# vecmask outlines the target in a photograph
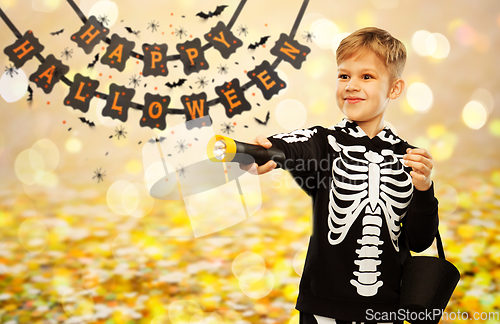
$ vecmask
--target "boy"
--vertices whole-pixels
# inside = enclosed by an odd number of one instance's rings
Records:
[[[337,104],[346,117],[338,124],[329,128],[318,126],[285,134],[278,134],[270,137],[258,136],[254,142],[266,148],[273,146],[282,150],[288,160],[281,166],[289,171],[301,186],[313,199],[313,229],[300,286],[296,307],[300,312],[300,322],[304,324],[317,323],[369,323],[388,322],[381,317],[398,310],[400,283],[402,265],[410,250],[420,252],[432,245],[438,226],[437,201],[430,176],[433,165],[432,158],[425,149],[413,147],[393,133],[388,127],[384,127],[384,114],[390,100],[399,97],[405,85],[401,77],[406,58],[406,49],[402,43],[384,30],[370,27],[355,31],[341,42],[336,53],[338,72],[336,95]],[[273,160],[257,168],[260,175],[277,167]],[[402,318],[390,318],[393,323],[402,323]],[[326,159],[329,163],[317,163]]]

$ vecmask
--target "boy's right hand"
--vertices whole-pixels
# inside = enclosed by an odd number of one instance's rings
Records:
[[[240,162],[240,168],[247,171],[251,168],[254,167],[256,168],[259,175],[267,173],[275,168],[277,164],[273,161],[271,160],[269,161],[263,165],[259,166],[255,163],[247,165],[241,164]],[[262,135],[258,135],[255,139],[254,141],[248,143],[252,144],[259,145],[267,149],[269,149],[272,145],[272,144],[266,137]]]

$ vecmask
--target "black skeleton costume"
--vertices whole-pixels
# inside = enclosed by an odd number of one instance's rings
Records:
[[[387,127],[371,140],[355,122],[345,119],[328,129],[320,126],[272,136],[268,138],[273,146],[282,150],[288,160],[281,167],[289,171],[299,185],[313,200],[313,232],[310,239],[296,307],[301,312],[342,320],[366,321],[367,310],[378,312],[397,311],[398,307],[402,264],[410,251],[421,252],[431,245],[436,233],[438,224],[438,203],[434,195],[433,186],[425,192],[414,189],[410,174],[411,168],[403,165],[402,158],[408,147],[415,148],[396,135]]]

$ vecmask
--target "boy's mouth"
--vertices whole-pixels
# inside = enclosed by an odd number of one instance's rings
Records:
[[[360,102],[364,100],[365,100],[365,99],[358,97],[352,97],[350,96],[343,99],[348,102],[350,104],[355,104]]]

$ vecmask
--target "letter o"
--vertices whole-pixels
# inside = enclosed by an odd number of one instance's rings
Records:
[[[154,119],[156,119],[160,117],[162,113],[162,106],[161,104],[157,102],[154,102],[150,104],[149,109],[149,116]],[[158,112],[155,114],[153,114],[153,110],[154,108],[158,108]]]

